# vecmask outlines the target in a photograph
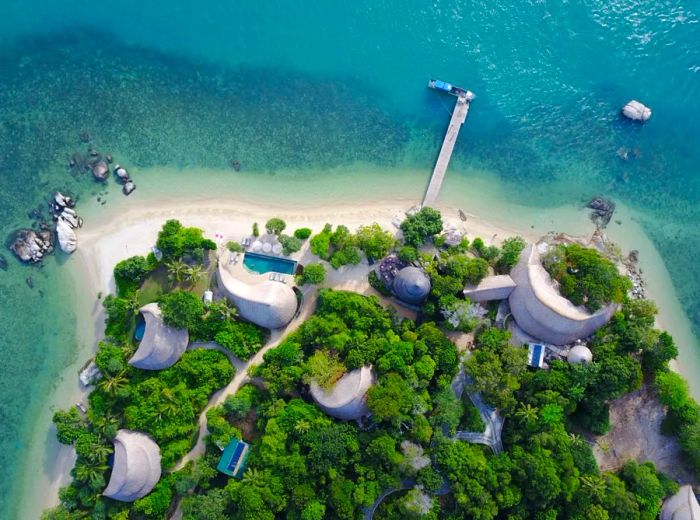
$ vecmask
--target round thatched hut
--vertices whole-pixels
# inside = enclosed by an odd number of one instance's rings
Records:
[[[133,366],[147,370],[160,370],[170,367],[178,361],[186,349],[189,341],[188,331],[184,329],[177,329],[166,325],[163,321],[160,309],[157,303],[151,303],[144,306],[139,310],[145,321],[145,329],[143,337],[137,350],[128,362]]]
[[[419,268],[412,266],[408,266],[400,270],[393,280],[392,288],[395,295],[404,302],[415,305],[421,305],[429,294],[431,289],[430,281],[426,274]]]
[[[374,376],[370,367],[365,366],[347,373],[339,380],[335,384],[330,391],[326,391],[315,382],[310,383],[310,392],[317,405],[327,414],[342,420],[356,420],[371,413],[366,405],[366,394],[374,383]]]
[[[125,502],[132,502],[148,494],[158,482],[161,476],[160,451],[158,445],[149,437],[142,433],[123,429],[118,431],[114,441],[114,461],[112,471],[108,485],[103,492],[103,495],[113,499]]]
[[[532,337],[554,345],[566,345],[591,335],[599,328],[609,321],[618,306],[611,304],[592,314],[581,308],[575,306],[568,300],[560,295],[549,275],[541,264],[539,255],[534,245],[530,245],[522,251],[518,264],[511,270],[511,277],[516,285],[508,299],[512,315],[520,329]]]

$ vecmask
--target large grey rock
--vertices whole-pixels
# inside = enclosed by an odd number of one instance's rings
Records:
[[[626,117],[632,120],[641,122],[645,122],[649,120],[652,114],[651,109],[646,106],[640,102],[635,100],[630,100],[622,109],[622,114]]]
[[[37,231],[30,229],[20,229],[15,234],[14,240],[10,246],[10,250],[22,261],[35,263],[40,261],[44,255],[50,253],[53,249],[52,235],[50,231]]]
[[[128,196],[129,195],[136,189],[136,186],[134,182],[130,180],[128,180],[124,185],[122,189],[123,194]]]
[[[63,214],[61,215],[58,220],[56,229],[59,245],[62,251],[69,254],[73,252],[77,249],[77,236],[72,226]]]
[[[99,181],[105,181],[109,175],[109,170],[108,166],[106,162],[102,160],[96,162],[92,167],[92,172],[95,178]]]
[[[118,164],[116,164],[114,168],[114,172],[121,182],[127,182],[129,179],[129,174],[127,170],[123,167]]]

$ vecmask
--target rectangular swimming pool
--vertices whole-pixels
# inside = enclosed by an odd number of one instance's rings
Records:
[[[270,272],[274,272],[291,275],[295,273],[297,262],[292,260],[262,254],[247,252],[244,256],[243,263],[246,268],[256,273],[262,274]]]

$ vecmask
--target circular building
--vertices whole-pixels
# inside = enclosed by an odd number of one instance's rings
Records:
[[[696,520],[700,519],[700,507],[692,487],[688,484],[680,487],[677,493],[671,497],[665,500],[659,516],[660,520]]]
[[[313,380],[310,385],[311,396],[320,408],[329,415],[342,420],[356,420],[371,413],[365,403],[367,392],[374,383],[374,376],[370,367],[365,366],[347,373],[337,381],[333,387],[328,391],[322,388]]]
[[[286,326],[293,318],[297,310],[297,298],[293,289],[287,285],[276,281],[266,280],[257,284],[248,284],[235,278],[233,274],[227,268],[228,261],[220,261],[217,273],[219,286],[227,297],[237,308],[241,317],[259,326],[270,329],[278,329]]]
[[[158,303],[151,303],[144,306],[139,310],[145,321],[145,329],[138,348],[129,361],[132,366],[147,370],[160,370],[170,367],[178,361],[186,349],[189,342],[188,331],[184,329],[177,329],[164,324]]]
[[[398,298],[403,301],[410,304],[418,305],[422,304],[429,294],[431,289],[430,281],[426,274],[419,268],[413,266],[409,266],[400,270],[398,274],[394,278],[392,287],[393,291]]]
[[[114,441],[114,462],[109,482],[102,494],[107,497],[124,502],[132,502],[150,493],[161,477],[161,461],[159,447],[152,439],[143,433],[123,429],[118,431]]]
[[[508,299],[512,315],[520,328],[526,333],[537,340],[560,346],[569,344],[579,339],[590,336],[599,328],[607,323],[617,309],[617,305],[611,304],[593,313],[574,305],[561,295],[541,263],[538,251],[532,244],[522,251],[518,264],[511,271],[510,276],[516,285],[510,294]]]
[[[572,364],[589,363],[592,361],[593,357],[591,350],[587,347],[581,344],[577,344],[569,350],[567,357],[567,361]]]

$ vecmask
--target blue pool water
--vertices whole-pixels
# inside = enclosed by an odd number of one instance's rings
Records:
[[[254,253],[246,253],[244,257],[243,263],[245,267],[254,272],[261,274],[272,272],[287,274],[294,274],[297,262],[291,260]]]

